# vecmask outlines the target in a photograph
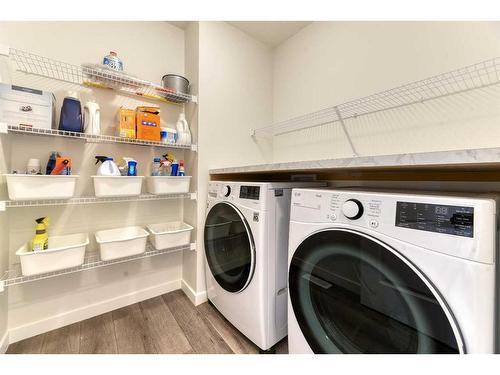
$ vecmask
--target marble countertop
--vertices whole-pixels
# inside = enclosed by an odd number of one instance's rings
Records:
[[[374,168],[397,167],[410,167],[414,166],[425,167],[452,166],[460,166],[476,164],[500,164],[500,148],[485,148],[481,149],[474,149],[428,152],[371,156],[363,156],[347,158],[317,160],[275,163],[242,166],[212,169],[208,172],[211,174],[224,174],[245,173],[298,171],[336,169]]]

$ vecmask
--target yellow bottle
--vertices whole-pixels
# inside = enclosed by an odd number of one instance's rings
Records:
[[[49,217],[43,217],[36,220],[36,233],[32,240],[32,244],[31,245],[32,251],[36,252],[46,250],[48,247],[48,235],[45,228],[49,225]]]

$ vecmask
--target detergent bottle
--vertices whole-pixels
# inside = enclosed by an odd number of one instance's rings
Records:
[[[95,158],[97,159],[96,163],[97,165],[100,161],[102,163],[98,169],[97,171],[97,175],[100,176],[121,176],[120,170],[119,170],[118,166],[114,163],[113,158],[105,156],[96,156]]]
[[[33,252],[37,252],[42,251],[48,249],[48,235],[46,229],[49,224],[49,217],[42,217],[37,219],[36,220],[36,233],[32,240],[31,244],[31,248]]]

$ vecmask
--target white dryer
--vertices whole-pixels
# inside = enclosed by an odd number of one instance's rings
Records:
[[[206,277],[208,298],[215,307],[240,331],[262,350],[267,350],[287,335],[287,279],[288,233],[291,187],[321,185],[308,183],[265,183],[243,182],[209,182],[207,212],[204,233],[204,243],[206,259]]]
[[[494,353],[496,349],[496,314],[495,261],[497,250],[497,197],[471,197],[446,195],[356,191],[293,189],[292,199],[289,248],[289,353]]]

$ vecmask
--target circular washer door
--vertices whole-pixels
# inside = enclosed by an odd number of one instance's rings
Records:
[[[204,236],[205,252],[208,265],[212,274],[219,285],[228,292],[237,293],[245,289],[251,281],[255,265],[255,248],[253,238],[250,229],[246,220],[239,210],[233,205],[225,202],[215,204],[210,210],[205,221]]]
[[[430,283],[412,264],[396,251],[379,241],[357,232],[346,230],[326,230],[314,234],[304,240],[296,250],[291,261],[289,272],[289,288],[292,307],[301,330],[311,349],[316,353],[458,353],[464,351],[458,328],[445,303]]]

